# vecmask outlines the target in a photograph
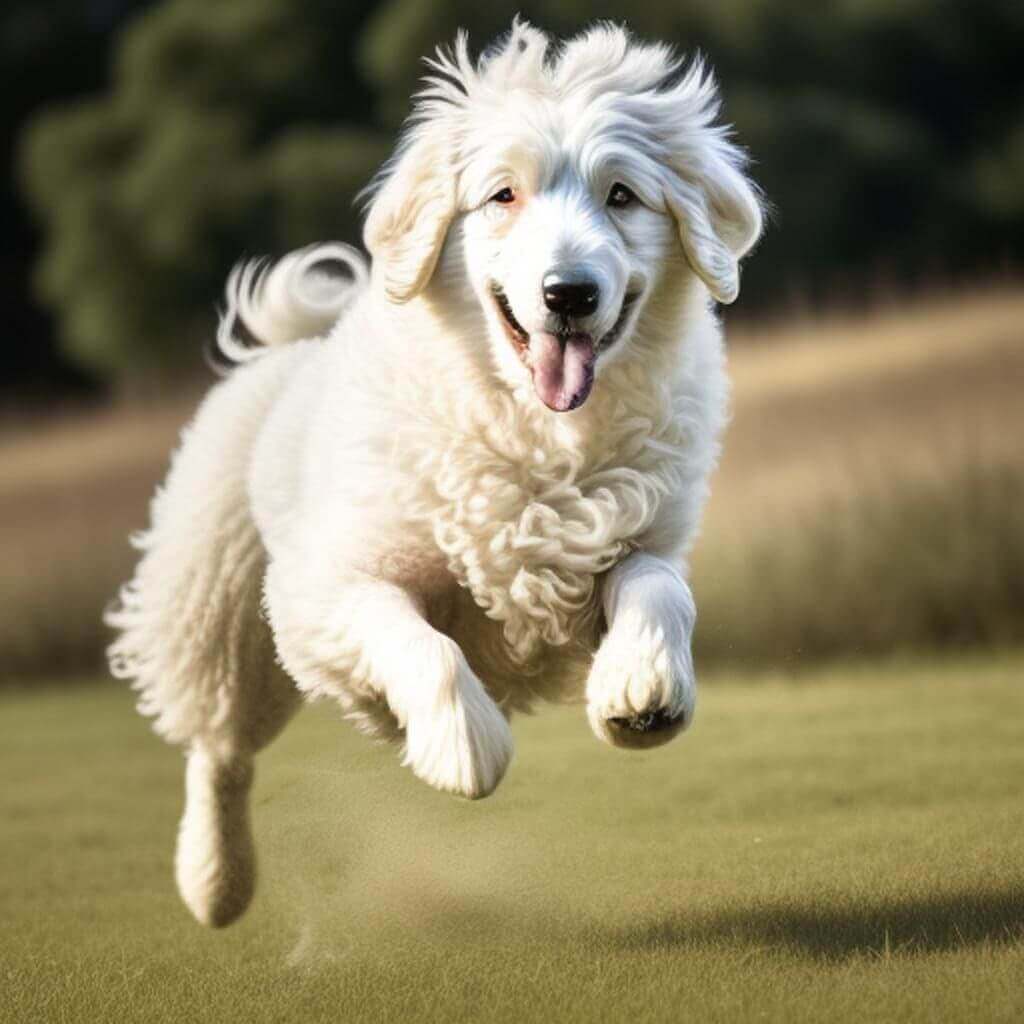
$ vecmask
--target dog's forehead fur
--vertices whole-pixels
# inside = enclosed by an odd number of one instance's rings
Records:
[[[712,127],[719,108],[715,82],[698,59],[683,70],[684,61],[667,44],[639,42],[620,26],[604,22],[565,42],[558,42],[518,18],[505,38],[475,61],[470,57],[468,37],[462,32],[450,50],[441,50],[427,62],[432,72],[417,95],[408,131],[396,159],[429,126],[442,122],[450,145],[448,156],[466,202],[481,203],[484,176],[494,177],[504,169],[530,176],[532,187],[548,185],[570,164],[589,182],[603,182],[628,167],[643,198],[659,206],[658,172],[690,153],[697,162],[707,147],[721,146],[731,162],[742,156],[727,140],[725,131]],[[386,172],[373,187],[382,185]]]
[[[454,214],[480,208],[496,190],[511,185],[531,191],[547,189],[569,172],[596,197],[620,180],[651,209],[672,215],[689,262],[717,301],[732,302],[739,291],[738,263],[759,237],[763,220],[757,190],[745,176],[746,155],[731,141],[729,127],[715,123],[720,106],[714,81],[699,59],[686,64],[667,45],[638,42],[621,27],[604,22],[565,42],[553,42],[543,33],[517,18],[508,35],[474,62],[463,33],[450,50],[437,52],[397,151],[365,193],[370,202],[364,235],[368,250],[381,261],[378,278],[393,301],[404,302],[426,285]]]
[[[530,93],[534,101],[541,97],[576,106],[577,113],[602,94],[610,93],[639,94],[678,88],[682,62],[669,46],[661,43],[649,44],[634,40],[624,28],[608,23],[597,24],[565,43],[553,42],[545,33],[518,19],[507,36],[473,63],[466,34],[461,33],[450,51],[439,50],[436,57],[427,62],[435,73],[428,77],[425,88],[417,97],[421,108],[433,100],[456,105],[486,102],[499,103],[519,89]],[[690,81],[688,89],[698,83]]]

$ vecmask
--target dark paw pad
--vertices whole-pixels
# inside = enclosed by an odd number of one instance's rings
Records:
[[[620,729],[643,734],[651,734],[668,730],[673,728],[682,720],[683,715],[673,715],[666,709],[662,708],[633,715],[612,717],[608,719],[610,724]]]

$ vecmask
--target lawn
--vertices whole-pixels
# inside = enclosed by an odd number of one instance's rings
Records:
[[[101,684],[0,693],[3,841],[0,845],[0,1017],[5,1021],[583,1021],[1016,1021],[1024,1019],[1024,654],[821,668],[797,678],[730,674],[706,680],[694,731],[664,750],[634,755],[606,749],[591,738],[577,709],[555,709],[515,723],[518,757],[497,795],[474,805],[435,794],[399,767],[393,751],[370,744],[324,706],[306,709],[260,763],[255,810],[262,879],[254,906],[238,926],[216,934],[194,925],[172,890],[171,854],[180,798],[180,756],[151,735],[122,688]]]

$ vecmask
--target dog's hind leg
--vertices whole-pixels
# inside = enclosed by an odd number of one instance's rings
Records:
[[[194,739],[188,748],[185,787],[185,806],[179,827],[175,859],[175,876],[180,895],[198,921],[212,927],[222,927],[235,921],[250,904],[255,885],[255,856],[249,810],[255,752],[277,734],[290,717],[300,698],[294,684],[278,670],[279,679],[247,691],[252,698],[247,708],[237,710],[242,718],[258,709],[264,732],[248,732],[244,738],[219,736],[214,732]]]
[[[486,796],[498,785],[512,756],[512,738],[506,719],[473,672],[457,642],[430,626],[417,599],[399,585],[353,572],[338,580],[332,573],[298,575],[273,562],[268,570],[266,597],[278,652],[289,673],[306,693],[333,697],[357,723],[380,735],[389,732],[380,726],[381,710],[390,711],[391,734],[405,737],[405,762],[417,776],[436,788],[470,798]]]
[[[185,436],[165,485],[153,501],[151,529],[137,542],[144,552],[131,582],[122,590],[119,606],[108,613],[108,622],[122,632],[109,651],[114,674],[133,680],[141,712],[152,716],[157,733],[188,750],[186,805],[178,841],[176,875],[182,897],[199,921],[216,927],[233,921],[247,906],[254,886],[254,862],[248,815],[248,794],[253,772],[253,755],[279,732],[298,703],[299,694],[275,660],[271,634],[260,607],[267,555],[250,511],[246,480],[253,440],[278,387],[287,351],[244,369],[210,393]]]
[[[299,694],[291,680],[269,660],[268,675],[260,679],[248,678],[242,701],[237,699],[232,710],[232,727],[226,734],[213,729],[194,738],[188,747],[185,786],[185,806],[178,833],[175,861],[175,877],[181,897],[200,923],[219,928],[236,920],[249,905],[255,888],[255,855],[249,811],[254,755],[281,730],[299,703]]]

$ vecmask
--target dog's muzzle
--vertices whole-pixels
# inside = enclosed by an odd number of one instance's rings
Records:
[[[549,409],[559,412],[573,411],[584,403],[592,390],[598,353],[616,342],[640,293],[627,294],[614,325],[597,341],[589,332],[579,329],[579,322],[597,311],[600,300],[600,290],[596,282],[577,273],[559,270],[546,275],[542,283],[543,297],[553,322],[549,329],[527,332],[519,322],[501,285],[492,280],[490,288],[499,315],[510,341],[522,361],[530,369],[536,394]]]

